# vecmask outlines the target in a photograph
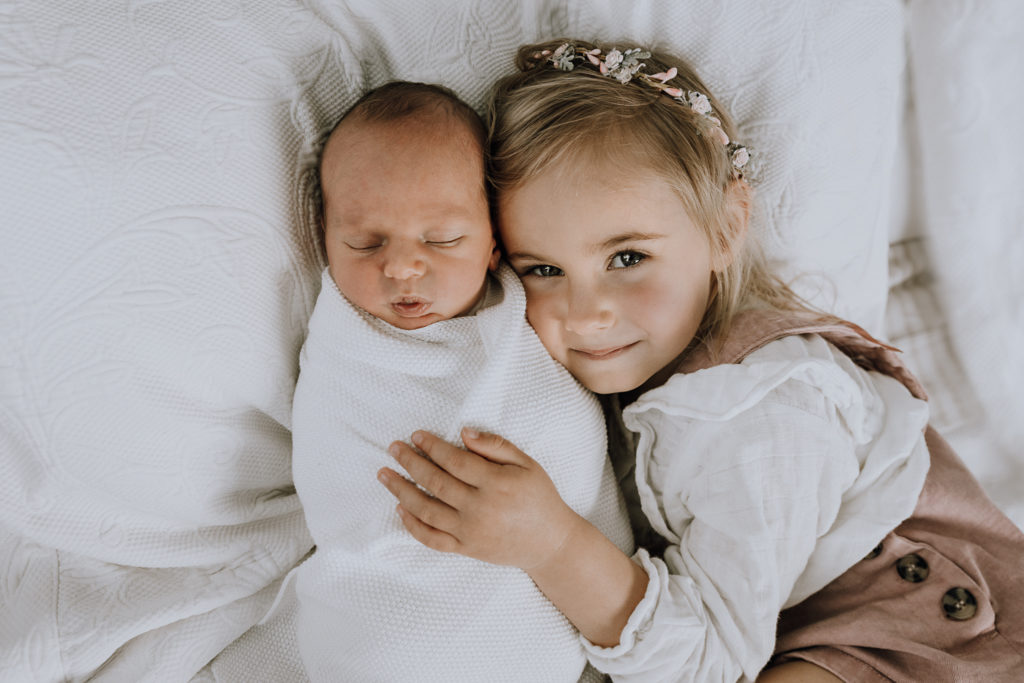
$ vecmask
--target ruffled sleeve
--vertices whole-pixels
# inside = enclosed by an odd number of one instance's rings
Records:
[[[928,408],[892,378],[861,369],[819,336],[806,336],[775,341],[736,365],[722,365],[687,375],[677,375],[624,410],[625,426],[638,434],[636,480],[639,502],[651,527],[671,543],[661,558],[640,549],[633,558],[649,573],[648,591],[632,613],[616,647],[602,648],[584,641],[592,664],[620,680],[753,680],[772,655],[778,612],[812,594],[858,561],[889,531],[912,513],[929,465],[923,437]]]

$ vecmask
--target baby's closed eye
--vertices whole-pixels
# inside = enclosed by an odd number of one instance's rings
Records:
[[[457,237],[442,239],[435,239],[425,240],[426,243],[433,246],[439,246],[446,247],[455,246],[463,240],[464,236],[457,236]]]

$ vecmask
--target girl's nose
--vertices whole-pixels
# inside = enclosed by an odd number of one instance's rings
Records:
[[[567,331],[580,336],[594,333],[611,327],[614,321],[614,314],[609,300],[597,291],[589,289],[585,290],[577,288],[570,290],[568,300],[568,308],[565,319],[565,327]]]
[[[415,246],[389,245],[388,249],[384,256],[383,272],[386,277],[399,280],[406,280],[423,276],[426,270],[426,259]]]

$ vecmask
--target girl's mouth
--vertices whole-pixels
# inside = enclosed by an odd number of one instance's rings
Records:
[[[572,351],[589,360],[608,360],[616,357],[631,349],[637,342],[614,347],[607,347],[599,349],[572,349]]]

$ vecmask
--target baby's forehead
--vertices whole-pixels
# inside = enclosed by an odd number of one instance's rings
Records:
[[[476,229],[491,230],[484,172],[483,153],[476,144],[472,130],[458,122],[458,128],[432,127],[431,121],[420,121],[404,127],[402,121],[390,121],[383,124],[362,122],[340,133],[344,136],[337,146],[329,147],[321,174],[326,223],[360,231],[389,232],[388,225],[426,228],[431,225],[464,230]]]
[[[325,143],[321,158],[321,166],[328,158],[339,154],[352,153],[362,148],[412,146],[423,149],[428,153],[446,152],[482,159],[484,151],[484,143],[472,126],[459,116],[440,110],[431,112],[419,111],[396,119],[379,120],[356,116],[347,118],[338,125]]]
[[[355,193],[364,192],[370,184],[389,184],[395,201],[408,201],[409,189],[421,185],[431,185],[436,188],[441,178],[450,178],[453,184],[474,195],[473,201],[487,201],[484,154],[472,129],[463,122],[448,116],[433,116],[383,121],[346,121],[334,134],[325,147],[319,170],[320,189],[326,204],[329,196],[347,203]]]

